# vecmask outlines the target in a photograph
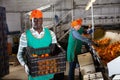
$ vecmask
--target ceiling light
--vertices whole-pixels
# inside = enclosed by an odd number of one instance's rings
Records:
[[[90,0],[87,5],[85,9],[85,10],[89,10],[89,9],[96,0]]]
[[[43,10],[51,7],[51,5],[45,5],[47,6],[43,6],[39,8],[37,8],[37,10],[41,10],[42,11]],[[30,15],[31,13],[31,11],[27,13],[26,14]]]
[[[36,9],[38,10],[43,10],[51,7],[51,5],[45,5],[47,6],[43,6],[39,8]]]
[[[92,4],[93,3],[97,0],[91,0]]]

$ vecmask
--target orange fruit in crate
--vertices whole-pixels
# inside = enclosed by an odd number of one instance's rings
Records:
[[[47,60],[45,61],[46,65],[49,65],[49,60]]]
[[[41,73],[42,72],[38,71],[38,74],[41,75]]]
[[[57,68],[56,69],[55,67],[54,72],[57,72]]]
[[[51,68],[50,73],[53,73],[53,70]]]
[[[38,57],[38,55],[36,54],[32,54],[32,57]]]
[[[49,70],[50,68],[51,67],[47,66],[46,69]]]
[[[41,58],[44,58],[46,56],[43,54],[42,53]]]
[[[36,63],[38,63],[38,66],[41,66],[42,64],[40,61]]]
[[[58,60],[54,59],[53,62],[56,63],[57,61]]]
[[[46,52],[45,57],[49,57],[49,54],[47,53]]]
[[[44,71],[41,71],[41,75],[45,74],[44,73]]]
[[[48,74],[50,72],[46,71],[45,70],[45,74]]]

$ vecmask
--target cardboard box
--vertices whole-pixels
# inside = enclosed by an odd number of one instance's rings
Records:
[[[102,73],[100,72],[96,72],[96,73],[84,75],[83,78],[83,80],[104,80],[103,77]]]
[[[90,52],[89,52],[82,54],[78,55],[78,61],[80,65],[80,68],[82,75],[90,74],[95,72],[95,68],[92,56]]]
[[[90,73],[95,73],[95,68],[94,64],[88,64],[90,65],[80,66],[80,70],[82,74],[83,75],[92,74]]]
[[[78,61],[81,67],[87,65],[93,64],[94,63],[93,60],[92,56],[90,52],[86,52],[88,53],[81,54],[76,57],[78,57]]]

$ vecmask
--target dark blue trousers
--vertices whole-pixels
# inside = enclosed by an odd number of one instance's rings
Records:
[[[75,80],[75,70],[76,66],[78,67],[81,66],[79,64],[78,63],[79,62],[74,61],[73,62],[69,62],[69,71],[68,80]],[[83,80],[80,70],[79,73],[79,80]],[[78,64],[79,65],[78,66],[77,65],[75,64]]]
[[[69,75],[68,76],[69,80],[74,80],[75,70],[76,66],[76,62],[69,62]]]

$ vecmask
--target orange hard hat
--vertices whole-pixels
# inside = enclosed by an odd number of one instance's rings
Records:
[[[76,20],[71,22],[71,26],[73,27],[78,25],[78,22]]]
[[[78,25],[82,25],[82,19],[78,19],[73,21],[72,20],[71,25],[73,27]]]
[[[43,16],[43,14],[41,10],[34,10],[31,12],[30,19],[35,18],[42,18]]]
[[[80,26],[81,24],[82,26],[82,19],[80,18],[76,20]]]

